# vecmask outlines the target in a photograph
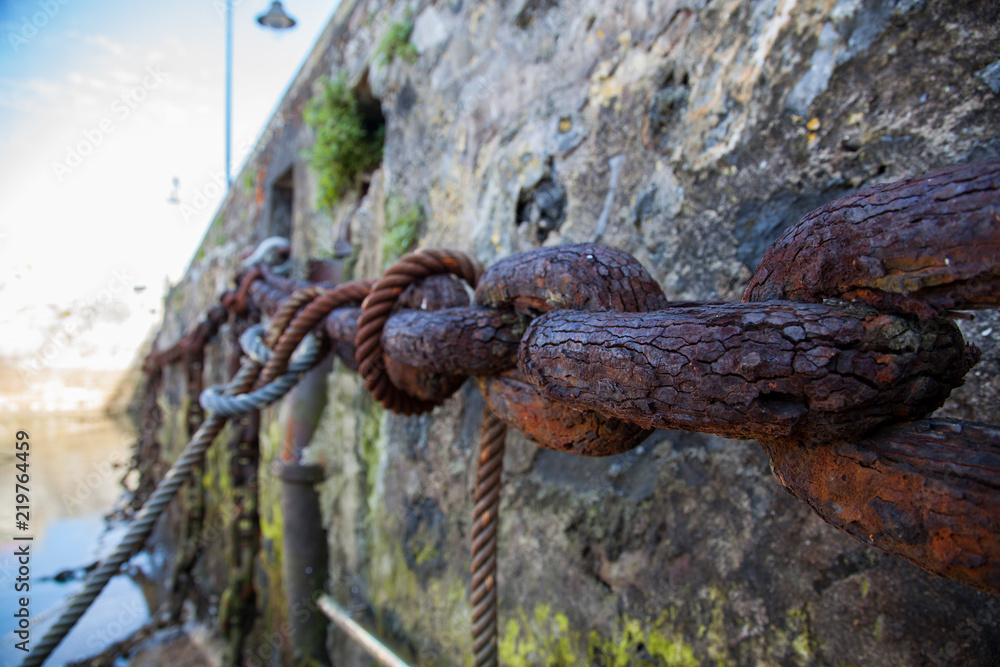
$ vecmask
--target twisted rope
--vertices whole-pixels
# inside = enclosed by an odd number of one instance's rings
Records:
[[[280,334],[287,329],[289,324],[299,310],[324,292],[320,286],[310,286],[296,291],[286,298],[272,318],[271,326],[265,341],[269,345],[273,346]]]
[[[38,667],[44,662],[86,611],[104,588],[108,582],[142,545],[148,537],[160,515],[189,477],[194,466],[202,460],[207,449],[225,425],[228,418],[212,413],[207,418],[146,503],[133,520],[125,536],[114,552],[95,570],[89,574],[83,590],[74,597],[67,608],[49,631],[22,663],[22,667]],[[228,390],[234,393],[248,390],[261,367],[256,362],[248,361],[243,365]]]
[[[417,281],[432,275],[451,274],[464,279],[474,290],[482,273],[482,266],[475,259],[461,252],[442,249],[422,249],[404,256],[386,271],[384,275],[372,286],[371,292],[363,302],[361,315],[358,320],[355,345],[360,374],[373,398],[391,411],[408,415],[428,412],[440,402],[415,398],[394,385],[386,372],[381,337],[386,322],[399,297],[405,289]]]
[[[497,596],[496,585],[498,516],[503,456],[505,448],[506,426],[487,406],[484,413],[477,464],[471,542],[471,566],[470,603],[472,607],[472,636],[474,663],[477,667],[497,664]]]
[[[235,395],[226,395],[221,392],[230,386],[224,385],[208,387],[201,393],[200,402],[204,409],[225,417],[230,417],[255,411],[280,399],[296,384],[301,374],[316,365],[320,358],[320,349],[315,337],[307,337],[304,342],[302,351],[298,358],[292,360],[285,372],[275,380],[252,392]],[[267,351],[262,342],[258,345],[252,344],[254,352],[259,358],[254,361],[258,363],[260,358],[266,361],[267,355],[262,356],[258,353]],[[244,335],[251,333],[258,339],[263,330],[250,328]]]
[[[261,363],[252,359],[245,362],[234,378],[224,389],[226,396],[219,396],[217,388],[208,388],[202,395],[202,404],[211,412],[146,503],[133,520],[126,534],[113,553],[96,569],[88,575],[83,590],[73,598],[69,605],[50,630],[22,663],[22,667],[38,667],[45,661],[75,625],[112,578],[145,542],[163,511],[190,476],[194,467],[203,460],[205,452],[223,428],[229,416],[251,412],[266,404],[277,400],[293,386],[301,373],[310,368],[319,360],[319,347],[311,337],[310,342],[278,380],[251,394],[246,394],[261,371]],[[214,410],[212,397],[206,405],[204,399],[206,393],[218,396],[220,411]],[[248,396],[250,400],[230,402],[236,395]],[[251,334],[260,336],[260,328]]]
[[[273,346],[273,352],[265,364],[260,377],[259,383],[270,382],[286,368],[292,353],[297,347],[300,341],[324,318],[335,309],[346,305],[361,302],[369,293],[373,284],[369,281],[356,280],[345,283],[335,288],[326,290],[319,288],[317,292],[299,297],[298,294],[309,290],[301,290],[292,296],[289,301],[295,300],[298,305],[290,316],[288,313],[292,308],[283,306],[276,314],[267,337],[267,341],[276,340]]]

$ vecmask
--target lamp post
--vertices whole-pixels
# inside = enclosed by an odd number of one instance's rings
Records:
[[[232,117],[233,17],[232,13],[234,0],[226,0],[226,46],[225,109],[225,175],[227,188],[231,186],[232,181],[231,172],[231,133]],[[274,30],[280,30],[292,28],[296,25],[296,21],[285,13],[280,1],[274,1],[267,12],[258,16],[256,20],[261,26]]]
[[[277,30],[288,29],[295,26],[296,22],[293,18],[286,14],[280,1],[275,0],[267,12],[258,16],[256,20],[261,25],[268,28]]]

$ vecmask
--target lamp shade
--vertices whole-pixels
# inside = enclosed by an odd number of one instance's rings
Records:
[[[275,0],[267,12],[257,17],[257,22],[261,25],[270,29],[281,30],[291,28],[296,25],[296,21],[286,13],[280,1]]]

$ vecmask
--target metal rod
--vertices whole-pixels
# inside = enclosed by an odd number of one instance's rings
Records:
[[[377,639],[349,616],[347,612],[328,595],[324,595],[318,599],[318,605],[327,617],[332,621],[352,639],[360,644],[368,653],[372,657],[388,667],[409,667],[409,665],[400,659]]]
[[[231,172],[231,127],[232,105],[232,80],[233,58],[233,0],[226,0],[226,52],[225,56],[226,62],[225,85],[225,173],[227,190],[232,183]]]

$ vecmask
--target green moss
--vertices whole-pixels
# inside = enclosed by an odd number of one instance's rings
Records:
[[[581,664],[581,650],[586,643],[586,664],[610,667],[666,665],[670,667],[696,667],[701,663],[694,655],[691,645],[666,630],[670,616],[666,612],[651,626],[645,628],[639,620],[623,618],[611,637],[603,637],[596,631],[591,631],[584,642],[579,632],[572,629],[567,616],[559,612],[553,613],[549,605],[537,605],[530,616],[521,609],[502,627],[498,650],[501,664],[519,667],[544,664],[548,667]]]
[[[518,610],[516,619],[509,619],[502,633],[498,647],[498,652],[501,664],[517,667],[527,667],[531,665],[544,665],[551,667],[578,664],[578,658],[573,646],[580,646],[580,634],[570,629],[568,618],[561,613],[552,614],[550,605],[540,604],[535,607],[534,612],[530,618],[522,609]]]
[[[257,567],[255,573],[255,584],[258,588],[259,619],[257,632],[262,639],[271,636],[287,621],[288,613],[283,572],[285,526],[280,500],[282,482],[270,472],[272,463],[279,458],[283,440],[283,429],[273,410],[269,415],[262,415],[262,427],[260,431],[260,461],[258,465],[257,489],[260,532],[260,546],[257,557]]]
[[[384,64],[388,64],[394,61],[397,56],[409,63],[415,62],[419,55],[416,49],[409,41],[413,28],[412,9],[408,7],[405,12],[402,21],[393,23],[388,28],[383,35],[374,53],[374,58]]]
[[[729,662],[728,637],[727,639],[724,622],[726,594],[722,589],[715,587],[708,587],[708,594],[709,600],[712,605],[709,624],[707,631],[707,656],[718,663],[723,664]]]
[[[669,638],[651,630],[646,637],[648,652],[654,657],[661,658],[666,665],[690,666],[696,666],[700,664],[694,656],[692,647],[682,641]]]
[[[393,607],[405,608],[419,601],[422,594],[416,574],[408,566],[402,547],[398,542],[390,539],[374,539],[372,543],[373,547],[373,561],[379,565],[381,571],[373,572],[380,584],[373,589],[373,598],[377,607],[383,610]],[[428,599],[423,604],[433,604]]]
[[[245,193],[249,194],[253,192],[255,183],[254,175],[252,171],[248,170],[244,175],[243,186]]]
[[[369,511],[373,509],[375,500],[374,496],[377,485],[382,449],[380,444],[381,426],[385,411],[380,404],[366,396],[363,400],[369,405],[361,410],[360,424],[359,453],[365,467],[365,477],[367,485],[366,492],[369,499]]]
[[[283,541],[283,516],[280,510],[280,482],[272,475],[258,473],[258,491],[261,538],[271,542],[272,564],[276,572],[280,570]],[[267,466],[278,456],[274,455],[280,450],[282,439],[281,429],[277,419],[270,418],[267,429],[261,429],[260,445],[261,455],[260,468]]]
[[[419,203],[408,204],[397,197],[391,196],[385,201],[386,223],[386,229],[382,239],[382,257],[383,267],[388,267],[405,253],[412,248],[418,238],[420,228],[426,220],[426,215]]]
[[[880,642],[884,641],[885,635],[885,617],[883,614],[879,614],[876,619],[872,632],[876,640]]]
[[[365,172],[381,163],[384,140],[384,125],[375,130],[368,127],[355,95],[347,84],[346,72],[341,72],[337,77],[324,83],[322,93],[311,100],[304,111],[303,118],[315,131],[315,143],[307,153],[307,157],[319,180],[318,204],[322,207],[334,207],[349,189],[358,187]]]
[[[791,643],[796,654],[806,661],[810,661],[815,651],[818,647],[818,641],[812,633],[809,615],[805,608],[794,608],[787,612],[789,634],[794,636]]]
[[[600,664],[617,667],[624,667],[628,665],[641,665],[645,666],[664,665],[671,667],[696,667],[701,663],[694,655],[692,647],[681,638],[666,633],[663,629],[669,616],[665,613],[650,627],[644,628],[638,620],[624,618],[619,628],[612,637],[602,639],[592,632],[590,636],[590,645],[588,649],[588,661],[592,664]],[[645,653],[655,660],[645,659]]]
[[[207,450],[202,483],[204,487],[214,494],[217,500],[224,501],[232,498],[232,481],[227,453],[225,447],[212,447]],[[232,438],[231,426],[228,424],[216,439],[225,442],[225,438]]]
[[[419,567],[439,555],[438,549],[434,545],[432,541],[427,539],[417,539],[412,541],[416,547],[413,555],[415,565]]]
[[[470,659],[468,642],[470,630],[465,582],[460,578],[446,579],[432,579],[422,584],[414,570],[409,567],[400,541],[381,523],[373,527],[371,558],[372,568],[372,595],[379,634],[385,639],[408,640],[411,646],[414,641],[431,639],[436,647],[434,655]],[[422,665],[436,665],[442,662],[432,656],[421,655],[415,663]]]

